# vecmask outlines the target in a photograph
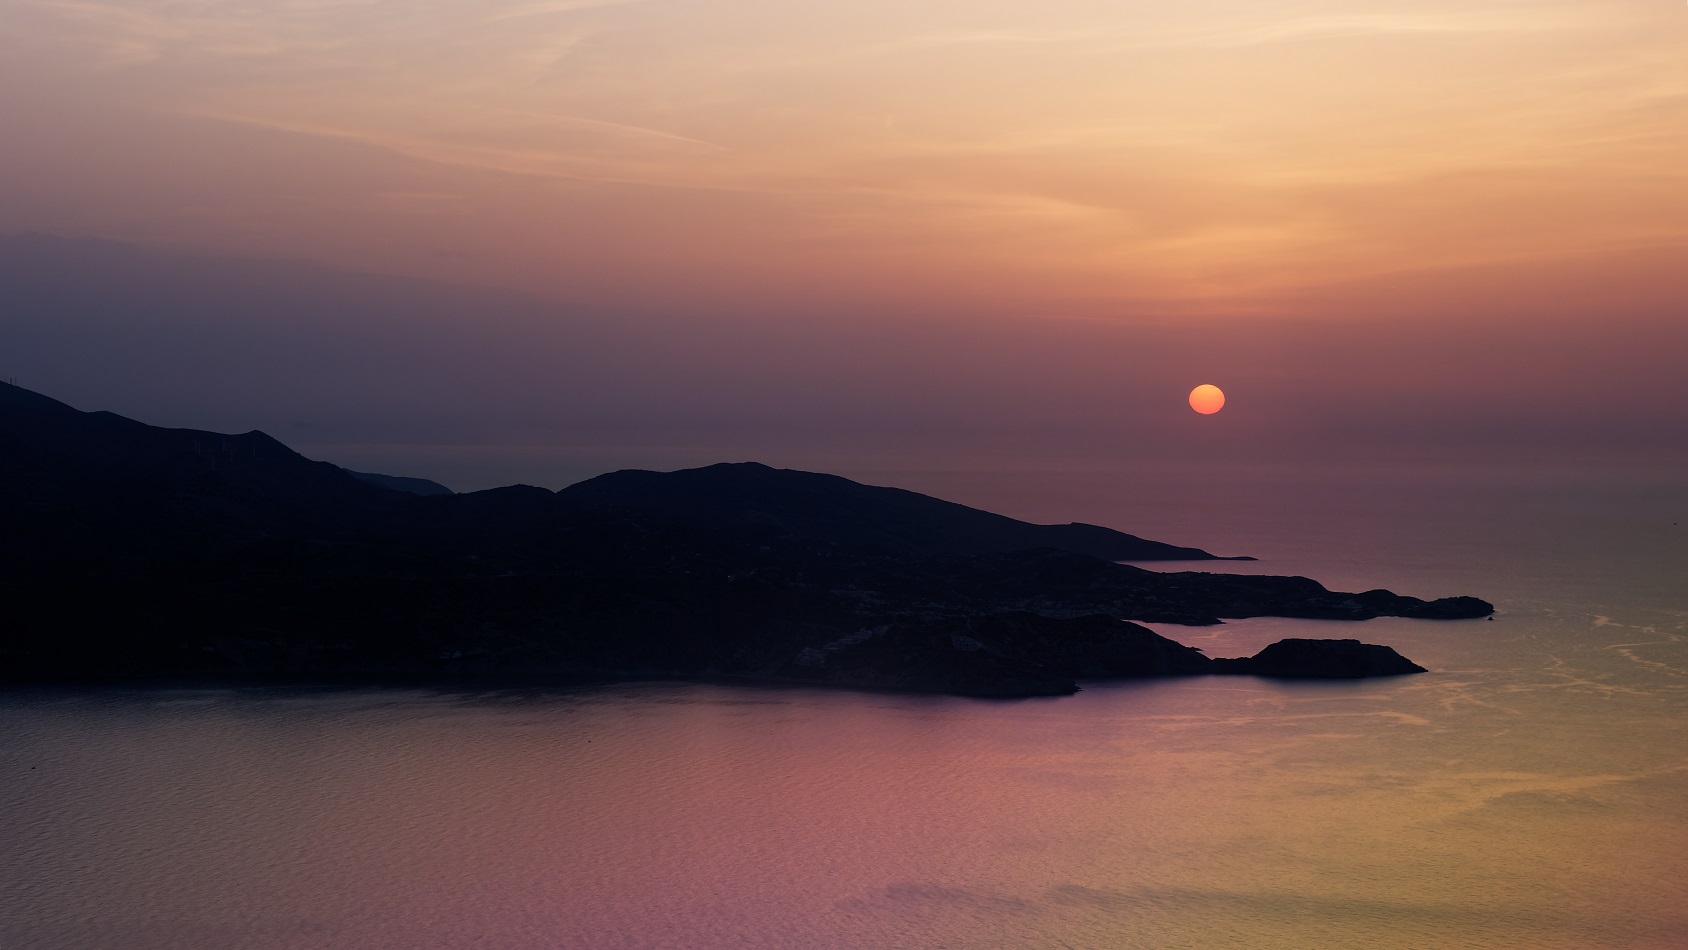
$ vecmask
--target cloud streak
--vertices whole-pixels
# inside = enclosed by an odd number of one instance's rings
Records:
[[[297,161],[319,169],[287,187],[306,191],[350,163],[346,142],[437,167],[424,187],[371,187],[367,207],[392,190],[456,194],[466,215],[490,192],[530,191],[522,200],[499,198],[509,246],[484,249],[490,282],[510,280],[501,263],[585,238],[564,230],[591,214],[650,223],[649,238],[627,256],[681,271],[691,265],[664,257],[681,246],[733,247],[739,287],[900,285],[916,298],[968,300],[983,276],[1018,307],[1159,298],[1168,309],[1400,273],[1658,247],[1688,239],[1681,154],[1688,149],[1688,76],[1655,4],[1428,3],[1407,12],[1380,4],[1302,2],[1273,8],[1220,0],[1176,6],[989,8],[948,0],[916,9],[875,0],[848,8],[800,9],[757,0],[687,5],[608,0],[290,2],[254,7],[198,0],[24,0],[0,38],[10,85],[122,112],[177,143],[153,165],[186,167],[230,144],[164,131],[175,116],[299,135]],[[184,202],[246,220],[287,213],[264,196],[280,193],[254,169],[237,189]],[[183,200],[155,210],[156,239],[196,241],[178,227]],[[45,135],[76,109],[42,107],[30,121]],[[621,197],[559,189],[568,182],[627,190]],[[61,221],[85,221],[96,212],[66,204]],[[147,237],[138,211],[124,219],[129,236]],[[532,179],[526,185],[489,183],[488,175]],[[139,143],[111,143],[112,163]],[[703,221],[702,195],[722,196]],[[325,192],[310,201],[355,207]],[[640,188],[699,198],[635,195]],[[411,227],[397,210],[390,233]]]

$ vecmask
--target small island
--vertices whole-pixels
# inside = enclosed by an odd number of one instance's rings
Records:
[[[1488,616],[1492,605],[1471,596],[1427,601],[1382,590],[1334,592],[1308,578],[1149,570],[1118,561],[1224,561],[1222,557],[1089,524],[1035,525],[911,492],[745,462],[673,472],[620,471],[554,491],[522,485],[460,495],[422,479],[352,472],[303,457],[260,431],[236,435],[154,427],[107,412],[82,412],[34,392],[0,385],[0,489],[3,493],[5,631],[0,634],[0,677],[16,682],[187,677],[550,682],[631,677],[746,680],[995,697],[1064,695],[1078,690],[1077,679],[1221,675],[1354,679],[1425,671],[1388,647],[1351,640],[1285,639],[1248,658],[1213,658],[1144,627],[1140,621],[1201,625],[1254,616],[1358,620],[1385,615],[1447,620]]]

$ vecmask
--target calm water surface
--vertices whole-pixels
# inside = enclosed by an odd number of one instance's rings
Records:
[[[1078,697],[1008,703],[799,690],[638,683],[570,691],[479,694],[417,690],[14,691],[0,694],[0,941],[3,950],[565,947],[1681,948],[1688,933],[1688,531],[1687,488],[1667,480],[1268,479],[1213,495],[1200,479],[1122,484],[1090,476],[1010,496],[999,482],[949,486],[951,497],[1045,520],[1083,519],[1265,559],[1251,570],[1312,575],[1336,587],[1487,596],[1502,608],[1495,622],[1374,621],[1359,625],[1261,619],[1205,629],[1161,628],[1216,655],[1242,655],[1284,635],[1349,636],[1395,645],[1432,674],[1356,684],[1283,684],[1235,677],[1087,687]]]

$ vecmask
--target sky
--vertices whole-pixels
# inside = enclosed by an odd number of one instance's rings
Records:
[[[1688,5],[1657,0],[1184,3],[1086,0],[797,3],[742,0],[0,0],[0,375],[85,409],[108,409],[158,424],[269,432],[315,457],[478,489],[520,480],[554,487],[620,466],[667,468],[743,457],[851,474],[999,466],[1403,464],[1688,467]],[[1199,418],[1184,401],[1198,382],[1226,389],[1225,410]]]

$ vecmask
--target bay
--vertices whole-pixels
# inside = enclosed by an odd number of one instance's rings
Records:
[[[10,950],[125,948],[978,947],[1677,948],[1688,924],[1688,484],[1675,473],[1417,469],[1334,470],[906,472],[899,484],[1036,521],[1090,520],[1164,540],[1262,557],[1221,569],[1306,574],[1343,590],[1381,586],[1424,597],[1474,593],[1498,604],[1496,620],[1444,623],[1383,619],[1354,624],[1261,618],[1208,628],[1158,628],[1215,656],[1243,655],[1284,636],[1354,637],[1393,645],[1431,674],[1354,683],[1288,683],[1228,677],[1141,683],[1088,683],[1076,697],[1009,702],[666,682],[510,692],[367,688],[28,689],[0,692],[0,946]]]

